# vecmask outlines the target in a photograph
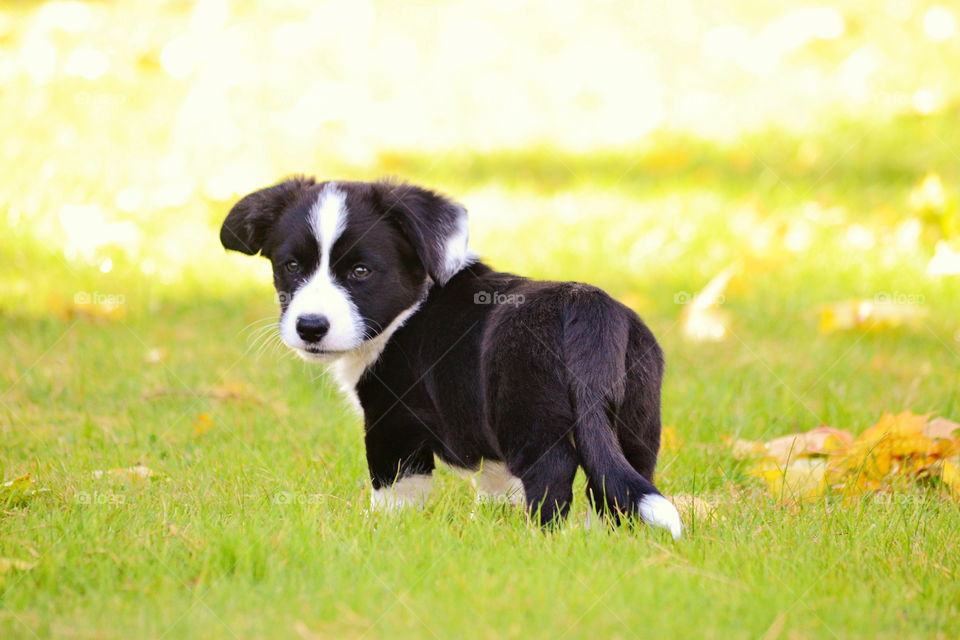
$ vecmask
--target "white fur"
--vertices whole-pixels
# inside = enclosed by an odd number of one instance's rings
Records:
[[[371,506],[372,510],[392,511],[407,506],[422,506],[430,494],[432,487],[432,476],[427,474],[416,474],[401,478],[389,487],[373,491],[371,495]]]
[[[468,221],[466,210],[461,210],[461,214],[457,221],[455,230],[443,242],[444,263],[442,272],[439,276],[439,284],[444,284],[454,275],[468,265],[476,261],[477,257],[468,247],[469,236]]]
[[[310,223],[320,249],[320,262],[318,267],[303,286],[296,291],[281,320],[280,332],[283,341],[306,360],[326,360],[330,355],[309,353],[309,345],[302,341],[296,331],[297,318],[302,315],[319,314],[327,317],[330,327],[326,335],[316,347],[329,352],[349,351],[360,346],[363,339],[363,323],[358,311],[346,291],[334,281],[330,267],[330,252],[345,225],[347,214],[344,194],[336,187],[336,183],[330,183],[320,194],[310,212],[311,218]]]
[[[475,483],[479,498],[496,501],[504,500],[514,505],[519,505],[525,503],[525,494],[522,482],[519,478],[511,474],[504,463],[495,461],[484,460]]]
[[[422,299],[402,312],[377,336],[365,342],[357,349],[341,355],[331,363],[330,370],[341,389],[358,411],[362,409],[356,393],[356,386],[366,371],[379,357],[393,333],[403,325],[409,317],[415,313],[422,302]]]
[[[525,504],[525,494],[521,480],[511,474],[504,463],[497,461],[483,460],[479,469],[475,469],[453,466],[449,467],[460,476],[469,480],[477,492],[477,500],[504,501],[514,505]]]
[[[639,505],[639,510],[642,520],[648,524],[665,528],[669,530],[674,539],[680,539],[682,530],[682,523],[678,512],[672,503],[661,495],[651,494],[643,497]]]

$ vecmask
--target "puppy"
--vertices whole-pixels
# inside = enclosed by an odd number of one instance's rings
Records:
[[[662,352],[650,330],[636,314],[595,287],[578,283],[536,281],[490,269],[469,250],[466,209],[436,192],[415,186],[385,182],[319,182],[307,177],[296,177],[247,195],[232,208],[219,233],[224,248],[252,255],[260,253],[271,261],[281,309],[281,340],[305,360],[330,363],[337,381],[362,409],[373,506],[388,508],[421,501],[427,496],[436,459],[477,476],[480,491],[524,501],[531,514],[544,525],[562,520],[570,509],[575,471],[582,466],[588,479],[587,496],[599,513],[634,516],[681,536],[679,513],[651,483],[660,443],[660,393],[664,364]]]

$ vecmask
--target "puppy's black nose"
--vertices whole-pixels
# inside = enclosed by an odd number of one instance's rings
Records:
[[[309,343],[319,342],[328,332],[330,324],[326,316],[315,314],[298,316],[296,323],[296,330],[301,339]]]

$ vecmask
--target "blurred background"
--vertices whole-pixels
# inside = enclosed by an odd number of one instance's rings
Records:
[[[682,372],[709,359],[778,369],[824,422],[844,402],[842,389],[806,391],[828,373],[841,387],[873,367],[863,386],[864,414],[873,416],[895,387],[899,404],[954,406],[943,385],[956,380],[960,258],[960,100],[960,6],[942,1],[878,0],[810,4],[799,1],[492,2],[244,1],[204,0],[197,2],[12,2],[0,8],[0,103],[4,124],[0,189],[0,311],[18,327],[39,318],[64,323],[150,322],[167,327],[172,346],[190,326],[205,340],[213,327],[179,311],[224,302],[225,344],[247,323],[273,313],[267,262],[222,253],[216,229],[236,198],[293,172],[354,180],[394,175],[448,192],[469,207],[474,248],[495,266],[543,278],[585,280],[602,286],[650,319]],[[45,345],[19,341],[11,328],[7,343],[16,355],[5,365],[12,382]],[[836,355],[867,349],[849,370],[831,368]],[[695,377],[667,393],[693,393]]]

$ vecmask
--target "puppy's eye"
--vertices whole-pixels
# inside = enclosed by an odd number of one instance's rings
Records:
[[[298,262],[294,260],[291,260],[284,263],[284,267],[287,272],[293,274],[300,272],[300,266]]]
[[[363,279],[369,276],[372,272],[372,270],[363,264],[354,266],[350,273],[350,276],[352,279],[359,280]]]

